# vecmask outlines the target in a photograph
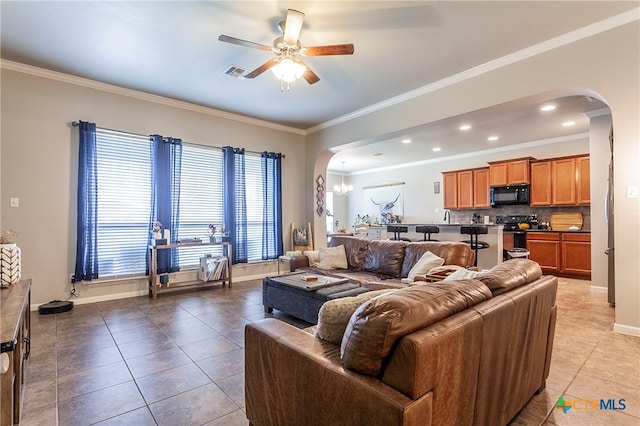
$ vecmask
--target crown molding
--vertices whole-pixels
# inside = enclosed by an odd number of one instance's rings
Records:
[[[589,132],[583,132],[570,135],[521,143],[517,144],[477,151],[442,157],[435,158],[376,168],[349,173],[352,175],[361,175],[385,171],[394,170],[431,164],[462,159],[484,155],[498,153],[503,153],[520,149],[524,149],[576,140],[589,138]]]
[[[124,96],[136,99],[199,113],[220,118],[236,121],[243,123],[305,136],[304,130],[282,125],[237,114],[227,112],[187,102],[148,93],[98,81],[50,70],[3,59],[0,59],[0,68],[17,72],[96,90]]]
[[[541,54],[578,41],[603,32],[622,26],[640,19],[640,7],[631,10],[545,41],[469,69],[416,89],[344,115],[312,127],[306,129],[306,135],[319,131],[389,107],[447,87],[518,62]]]

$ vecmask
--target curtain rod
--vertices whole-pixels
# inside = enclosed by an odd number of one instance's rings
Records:
[[[102,129],[115,132],[123,133],[127,133],[143,137],[148,137],[151,135],[143,135],[129,132],[125,132],[120,130],[116,130],[104,128],[102,128]],[[217,149],[222,149],[222,147],[213,146],[209,145],[202,144],[190,142],[185,142],[186,144],[207,147]],[[262,154],[262,152],[254,151],[245,149],[245,151],[250,153],[257,154]],[[75,121],[72,121],[71,124],[74,128],[75,127],[79,126],[79,122]],[[286,158],[285,154],[280,155],[283,159]]]

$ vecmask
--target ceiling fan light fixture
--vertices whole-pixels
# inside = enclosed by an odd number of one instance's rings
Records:
[[[301,78],[306,70],[306,67],[298,62],[292,60],[287,58],[281,60],[274,66],[270,68],[271,70],[278,80],[283,81],[289,83],[293,82]]]

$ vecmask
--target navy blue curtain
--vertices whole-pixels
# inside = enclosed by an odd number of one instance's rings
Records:
[[[179,238],[178,232],[179,224],[180,177],[181,173],[182,145],[181,139],[165,137],[158,135],[151,135],[152,185],[152,215],[149,226],[150,231],[154,221],[159,221],[162,225],[163,232],[167,228],[170,232],[170,240],[166,243],[175,243]],[[178,253],[176,249],[158,250],[158,273],[164,273],[175,272],[179,270],[179,264]]]
[[[79,159],[77,205],[77,236],[76,261],[74,275],[74,281],[90,281],[98,278],[97,224],[98,194],[96,135],[96,124],[80,121],[79,126]]]
[[[262,252],[262,260],[276,259],[283,254],[282,223],[282,199],[281,172],[282,154],[278,153],[263,152],[261,155],[261,170],[263,182],[263,219]]]
[[[247,220],[246,197],[245,168],[245,150],[241,148],[235,148],[228,146],[222,148],[223,156],[224,194],[223,198],[224,206],[224,217],[225,231],[229,232],[230,240],[232,244],[232,263],[248,263],[248,255]]]

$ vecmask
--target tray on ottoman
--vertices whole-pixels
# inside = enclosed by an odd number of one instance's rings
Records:
[[[343,297],[356,296],[369,290],[352,283],[346,279],[342,279],[305,273],[294,273],[290,274],[263,278],[263,303],[265,311],[269,313],[276,309],[284,313],[317,325],[318,313],[322,304],[329,300]],[[316,280],[304,281],[303,276],[315,275]]]

